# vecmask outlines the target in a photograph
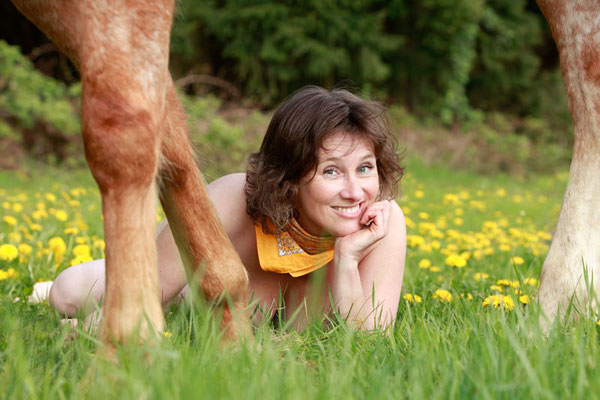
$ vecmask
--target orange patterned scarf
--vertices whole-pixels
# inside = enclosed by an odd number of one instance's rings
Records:
[[[255,225],[258,255],[261,268],[266,271],[281,273],[288,273],[294,277],[302,276],[322,267],[333,259],[335,238],[331,236],[314,236],[307,232],[293,219],[289,225],[287,231],[270,234],[264,232],[260,224]]]

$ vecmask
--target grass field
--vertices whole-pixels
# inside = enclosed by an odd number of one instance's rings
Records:
[[[103,255],[99,196],[88,172],[30,168],[27,173],[0,172],[0,397],[11,398],[233,398],[238,399],[471,398],[598,398],[600,384],[597,318],[582,318],[571,324],[557,323],[546,339],[538,329],[538,308],[534,301],[539,273],[556,221],[567,177],[566,173],[523,180],[505,176],[488,177],[429,167],[410,161],[400,203],[407,217],[409,247],[403,291],[396,327],[388,337],[380,332],[352,332],[340,322],[325,330],[317,320],[301,333],[265,325],[257,327],[254,341],[224,348],[220,347],[215,324],[205,306],[173,308],[167,316],[166,336],[159,346],[149,349],[127,347],[120,349],[118,365],[96,358],[97,340],[81,331],[78,337],[66,342],[67,328],[61,328],[60,317],[46,304],[29,304],[24,301],[35,281],[53,279],[64,267]]]

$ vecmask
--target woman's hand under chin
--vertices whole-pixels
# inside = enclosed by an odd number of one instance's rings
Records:
[[[365,210],[359,221],[363,228],[353,233],[346,236],[337,238],[335,244],[335,253],[338,260],[343,259],[349,261],[360,262],[372,248],[372,246],[387,235],[389,231],[389,223],[391,208],[391,202],[387,200],[371,203]]]

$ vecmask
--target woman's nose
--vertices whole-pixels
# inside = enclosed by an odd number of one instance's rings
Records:
[[[340,191],[340,196],[345,199],[356,200],[360,199],[362,193],[362,189],[359,182],[356,177],[349,176],[344,179],[344,186],[341,192]]]

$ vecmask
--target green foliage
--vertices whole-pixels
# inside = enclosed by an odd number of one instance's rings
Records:
[[[69,87],[51,78],[45,76],[35,69],[30,61],[22,55],[18,47],[11,46],[0,39],[0,116],[2,124],[0,136],[14,138],[27,131],[31,142],[39,143],[51,140],[56,141],[56,135],[67,144],[80,133],[80,122],[77,105],[80,94],[80,84]],[[39,145],[36,149],[44,153],[50,153],[50,149],[40,149]],[[47,136],[54,136],[53,140]]]
[[[18,47],[8,45],[5,41],[0,41],[0,107],[6,112],[17,118],[22,127],[31,128],[40,120],[49,124],[68,135],[78,134],[80,130],[80,123],[73,105],[80,91],[80,84],[71,89],[53,79],[46,77],[33,68],[32,63],[22,55]]]
[[[478,54],[477,61],[471,74],[468,90],[473,105],[486,110],[495,109],[501,109],[517,113],[532,112],[527,100],[531,96],[527,93],[535,88],[535,79],[539,75],[540,57],[532,50],[543,42],[542,28],[543,19],[537,14],[525,12],[527,0],[494,0],[488,1],[480,22],[480,27],[476,45]]]
[[[270,0],[207,1],[200,4],[192,0],[184,0],[182,6],[183,17],[177,21],[173,36],[176,51],[186,52],[184,37],[192,31],[205,37],[195,43],[211,42],[218,55],[212,59],[215,74],[226,76],[244,89],[245,94],[263,103],[272,104],[299,87],[310,83],[331,86],[345,80],[360,83],[361,87],[368,88],[380,86],[389,78],[392,72],[389,65],[383,61],[385,56],[393,54],[400,45],[400,37],[384,32],[385,10],[370,1],[328,0],[318,0],[277,2]]]
[[[401,35],[405,40],[404,44],[389,61],[395,73],[392,82],[392,94],[404,99],[410,108],[440,115],[441,119],[447,123],[467,117],[470,110],[465,90],[476,54],[475,49],[475,40],[479,30],[478,25],[484,9],[484,2],[480,0],[428,0],[424,1],[406,0],[390,0],[387,7],[388,11],[387,15],[388,23],[394,33]]]
[[[178,71],[201,70],[231,81],[243,90],[244,94],[263,104],[272,106],[297,88],[307,84],[318,84],[328,87],[350,83],[368,92],[393,99],[421,115],[434,115],[447,125],[479,118],[475,109],[502,111],[520,115],[537,114],[549,87],[537,83],[545,71],[541,71],[543,53],[540,48],[552,42],[548,30],[543,29],[543,15],[527,0],[364,0],[358,1],[336,0],[283,1],[265,0],[214,0],[201,3],[191,0],[183,0],[172,36],[172,51]],[[551,81],[553,88],[563,88],[558,81]]]
[[[210,181],[228,173],[246,171],[246,158],[252,152],[257,150],[268,123],[268,117],[261,114],[245,115],[243,127],[233,121],[227,120],[219,113],[220,101],[214,97],[194,97],[179,95],[187,113],[189,134],[195,149],[200,156],[200,167],[205,177]]]

